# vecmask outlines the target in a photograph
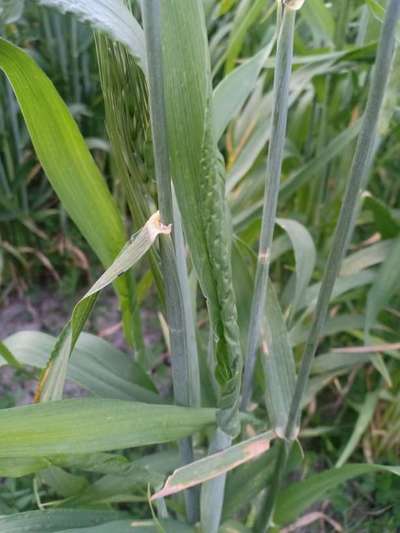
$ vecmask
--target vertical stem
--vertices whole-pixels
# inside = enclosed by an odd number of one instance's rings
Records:
[[[149,88],[153,145],[160,215],[163,223],[168,224],[173,223],[173,204],[170,174],[164,94],[162,63],[160,0],[146,0],[143,4],[143,17],[146,42],[147,64]],[[167,320],[170,328],[172,377],[173,381],[175,400],[178,405],[190,406],[192,401],[192,385],[189,380],[190,373],[189,362],[190,342],[187,336],[182,288],[180,283],[174,248],[171,239],[160,239],[161,258],[166,292],[166,308]],[[198,518],[198,501],[196,491],[186,491],[187,514],[189,522],[195,522]],[[188,438],[181,441],[180,446],[182,461],[186,464],[193,460],[192,438]],[[181,261],[185,259],[180,257]]]
[[[246,409],[251,398],[252,388],[252,381],[261,327],[261,322],[265,307],[270,259],[270,253],[273,236],[280,184],[280,180],[287,121],[289,92],[289,83],[292,65],[295,10],[284,8],[282,23],[277,46],[276,67],[274,81],[274,99],[272,131],[267,163],[266,180],[262,220],[262,227],[259,247],[257,268],[250,317],[243,385],[242,409]]]
[[[400,0],[390,0],[386,10],[385,20],[382,28],[375,66],[362,125],[350,173],[350,177],[336,228],[333,242],[324,273],[315,313],[315,317],[304,351],[294,394],[292,400],[285,434],[289,447],[301,410],[301,402],[307,386],[311,367],[318,345],[320,335],[324,326],[333,289],[354,226],[354,214],[364,181],[372,163],[372,156],[376,142],[378,121],[388,79],[395,46],[396,30],[397,23],[400,18]],[[280,454],[275,470],[273,480],[274,491],[269,493],[266,509],[264,515],[265,531],[268,531],[282,479],[286,469],[288,454]]]

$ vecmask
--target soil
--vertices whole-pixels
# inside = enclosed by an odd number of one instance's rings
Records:
[[[14,294],[7,297],[0,307],[0,339],[4,339],[14,333],[24,330],[42,331],[54,335],[58,335],[70,316],[74,303],[77,299],[63,294],[61,290],[45,288],[33,293],[20,296]],[[103,292],[98,301],[85,329],[101,336],[123,351],[127,351],[121,328],[117,298],[111,289]],[[22,372],[4,365],[0,370],[0,401],[2,407],[32,403],[37,382],[38,370],[26,367]],[[143,314],[145,333],[145,342],[148,347],[160,342],[160,333],[154,327],[154,316],[146,310]],[[65,388],[65,397],[75,397],[84,395],[85,391],[75,384],[68,381]]]

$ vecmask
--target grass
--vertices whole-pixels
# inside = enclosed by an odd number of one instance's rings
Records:
[[[0,475],[13,479],[0,494],[3,530],[26,523],[40,529],[44,517],[54,523],[54,531],[82,528],[93,522],[121,531],[135,518],[140,526],[167,531],[273,531],[304,518],[311,528],[320,529],[309,509],[325,510],[316,517],[350,528],[364,527],[356,515],[366,499],[376,496],[384,508],[378,523],[392,527],[396,505],[385,484],[395,487],[400,473],[395,461],[399,443],[395,430],[399,390],[398,341],[396,330],[398,280],[390,274],[398,260],[400,232],[396,154],[399,144],[397,81],[399,0],[381,3],[312,0],[263,3],[187,0],[183,9],[180,1],[147,0],[142,7],[124,0],[104,0],[98,3],[62,0],[40,1],[69,15],[35,6],[19,14],[19,21],[5,21],[0,48],[0,66],[11,84],[3,80],[9,100],[16,97],[20,107],[3,108],[5,134],[1,158],[7,196],[14,205],[34,201],[36,192],[16,187],[15,170],[32,143],[40,165],[60,200],[60,213],[68,214],[106,271],[73,309],[70,320],[56,338],[33,332],[21,332],[4,339],[0,351],[5,361],[42,368],[36,403],[28,408],[12,407],[0,412],[8,429],[0,444]],[[99,170],[83,139],[87,119],[74,120],[66,103],[83,101],[93,80],[86,67],[93,47],[80,54],[80,38],[95,31],[95,48],[105,112],[104,136],[111,145]],[[127,354],[98,338],[81,333],[95,303],[97,291],[112,282],[119,301]],[[35,59],[11,43],[32,16],[45,36],[33,49],[44,50],[63,100]],[[159,313],[168,364],[156,365],[144,335],[140,307],[150,306]],[[95,398],[84,400],[62,400],[66,378],[75,380]],[[6,232],[19,232],[16,220],[9,219]],[[353,511],[347,497],[351,492],[359,502]],[[43,204],[38,204],[39,223],[47,215]],[[33,493],[25,484],[33,476]],[[36,256],[43,250],[34,242]],[[135,264],[146,253],[148,261]]]

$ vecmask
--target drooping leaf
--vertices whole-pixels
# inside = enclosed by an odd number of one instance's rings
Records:
[[[296,264],[295,276],[296,280],[295,291],[290,303],[290,309],[292,316],[296,311],[299,303],[305,291],[309,284],[315,267],[316,259],[316,249],[312,237],[306,228],[297,221],[288,219],[277,218],[276,223],[283,228],[290,238],[294,252]]]
[[[0,19],[3,23],[8,24],[14,23],[19,20],[22,15],[24,8],[24,0],[0,0]]]
[[[87,320],[95,303],[98,292],[111,283],[137,263],[152,245],[159,234],[169,234],[172,229],[168,226],[161,225],[159,213],[155,212],[143,227],[122,250],[111,265],[80,300],[75,306],[72,313],[71,319],[64,328],[59,337],[50,356],[50,358],[39,384],[36,398],[42,401],[62,399],[62,397],[68,364],[72,351]]]
[[[171,495],[214,478],[235,468],[259,456],[268,450],[270,441],[273,437],[273,432],[267,432],[213,454],[178,469],[167,479],[162,489],[156,492],[152,497],[153,500],[159,498]]]
[[[95,28],[108,34],[115,40],[127,46],[131,53],[145,71],[146,66],[144,37],[142,29],[130,11],[122,0],[36,0],[37,2],[51,7],[55,7],[64,12],[71,12],[83,21],[88,22]]]
[[[0,457],[36,457],[61,454],[80,454],[142,446],[175,440],[182,438],[215,422],[215,409],[191,409],[173,406],[165,406],[115,400],[82,399],[49,402],[0,410],[0,422],[2,429],[0,437]]]

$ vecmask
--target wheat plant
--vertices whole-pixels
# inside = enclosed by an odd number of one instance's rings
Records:
[[[368,472],[400,473],[399,467],[370,463],[346,463],[359,442],[377,404],[379,392],[371,393],[336,468],[285,485],[290,471],[301,466],[301,413],[325,384],[359,365],[371,363],[383,381],[391,378],[382,354],[394,351],[393,345],[360,347],[350,363],[344,352],[315,356],[321,340],[336,331],[365,330],[365,343],[378,344],[378,316],[397,284],[388,274],[399,256],[398,230],[387,240],[346,256],[364,199],[369,176],[392,117],[400,0],[389,0],[385,6],[367,1],[380,31],[378,41],[366,44],[369,11],[351,9],[344,0],[334,8],[321,0],[279,0],[272,2],[177,0],[41,0],[37,3],[70,13],[93,28],[109,139],[111,175],[117,194],[112,195],[66,105],[48,77],[29,54],[1,37],[0,64],[16,97],[37,156],[60,202],[104,267],[104,272],[73,308],[70,319],[56,339],[42,332],[19,332],[0,343],[0,364],[31,365],[42,369],[34,405],[0,410],[0,475],[13,478],[34,475],[35,496],[41,510],[0,515],[0,531],[157,531],[184,532],[273,531],[294,522],[332,487]],[[159,389],[151,373],[140,311],[145,294],[154,286],[158,310],[165,320],[171,367],[171,390]],[[129,356],[98,337],[82,332],[100,291],[112,283],[118,297]],[[363,78],[366,92],[346,129],[335,132],[327,103],[344,92],[335,76],[346,68],[365,68],[366,59],[374,64]],[[366,316],[329,315],[330,304],[347,292],[370,283]],[[279,217],[282,202],[307,214],[317,198],[319,221],[323,210],[342,204],[328,230],[321,224],[312,235],[306,216],[299,220]],[[262,12],[267,30],[259,47],[244,61],[238,61],[242,49],[255,50],[247,31]],[[288,249],[294,251],[294,268],[283,287],[274,281],[277,266]],[[291,169],[287,160],[293,132],[308,158],[300,168]],[[90,393],[91,398],[63,399],[66,379],[74,380]],[[305,22],[310,29],[316,52],[298,55]],[[344,49],[347,27],[357,17],[358,35],[350,50]],[[342,179],[333,193],[329,186],[328,173],[335,164]],[[387,283],[378,287],[377,274],[367,267],[381,263]],[[49,486],[57,496],[53,501],[41,501],[40,486]],[[314,117],[299,112],[312,102]],[[385,209],[369,198],[371,212]],[[302,123],[308,119],[309,132],[303,133]],[[327,259],[322,240],[329,242]],[[146,255],[148,263],[135,266]]]

